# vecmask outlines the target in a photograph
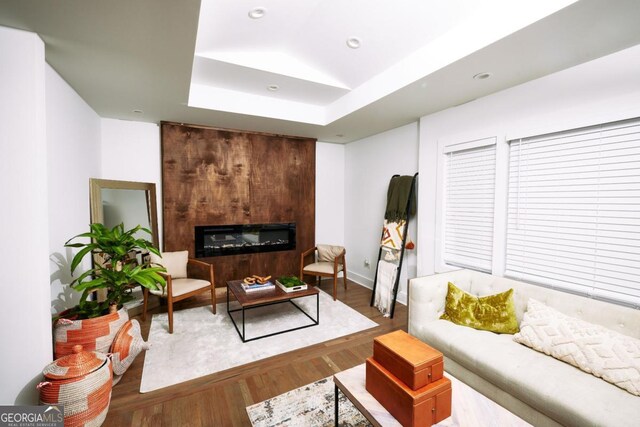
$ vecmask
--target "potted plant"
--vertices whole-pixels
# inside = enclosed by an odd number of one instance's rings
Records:
[[[151,230],[137,226],[125,232],[123,224],[119,224],[111,229],[99,223],[90,224],[90,232],[75,236],[65,243],[65,247],[82,248],[74,257],[71,263],[71,271],[72,275],[85,256],[90,253],[98,258],[93,267],[83,273],[72,282],[71,286],[76,290],[82,292],[82,297],[74,313],[87,318],[91,318],[115,311],[132,298],[131,291],[137,285],[156,290],[165,285],[165,279],[157,273],[167,271],[161,267],[153,267],[149,264],[137,264],[131,255],[141,250],[149,251],[159,256],[161,252],[149,241],[135,236],[139,230],[151,235]],[[87,299],[91,293],[101,289],[106,289],[106,300],[101,303]],[[76,238],[89,238],[91,242],[83,243],[70,243]]]
[[[56,322],[54,335],[56,342],[55,349],[56,357],[71,353],[74,344],[82,344],[85,350],[97,350],[107,352],[112,340],[120,325],[128,320],[128,314],[122,304],[132,299],[132,290],[139,285],[154,290],[166,285],[165,279],[158,273],[166,271],[163,267],[152,266],[147,262],[137,264],[135,254],[139,251],[148,251],[160,256],[159,250],[149,241],[135,235],[140,231],[151,234],[150,230],[139,226],[125,231],[122,223],[110,229],[99,223],[90,224],[90,231],[73,237],[65,243],[66,247],[81,248],[71,261],[71,273],[75,271],[87,254],[94,257],[93,267],[83,273],[71,282],[70,287],[82,293],[79,304],[60,314],[61,319]],[[106,290],[106,300],[101,302],[89,299],[89,295],[98,290]],[[71,242],[79,238],[89,238],[88,242]]]

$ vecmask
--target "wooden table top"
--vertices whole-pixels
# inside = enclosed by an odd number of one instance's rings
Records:
[[[441,427],[481,427],[493,425],[498,426],[525,427],[531,427],[531,425],[446,372],[446,377],[450,379],[452,384],[452,416],[434,425]],[[365,363],[333,375],[334,382],[364,416],[375,426],[393,427],[401,426],[395,418],[370,394],[366,391],[365,380]]]
[[[316,287],[309,285],[307,289],[293,292],[285,292],[276,285],[274,285],[274,288],[246,293],[241,286],[243,280],[233,280],[226,283],[228,287],[242,307],[285,301],[306,296],[316,295],[320,292]]]

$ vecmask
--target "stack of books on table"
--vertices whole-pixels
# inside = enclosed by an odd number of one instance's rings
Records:
[[[252,284],[242,283],[242,287],[245,292],[247,293],[265,290],[270,290],[275,288],[275,286],[271,281],[264,283],[254,283]]]

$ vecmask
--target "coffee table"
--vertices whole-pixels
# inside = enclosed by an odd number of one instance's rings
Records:
[[[441,427],[469,427],[500,426],[525,427],[531,425],[454,377],[447,373],[446,375],[452,382],[452,416],[434,425]],[[396,427],[401,425],[373,396],[366,391],[365,382],[365,363],[334,375],[335,393],[335,425],[338,426],[338,402],[339,392],[343,393],[373,426]]]
[[[227,282],[227,312],[239,335],[243,343],[271,336],[319,325],[319,290],[315,287],[308,287],[307,289],[288,293],[277,287],[270,289],[246,293],[241,286],[243,280],[233,280]],[[245,311],[269,305],[282,304],[284,303],[290,303],[299,310],[313,322],[310,324],[300,326],[247,339],[245,331]],[[315,319],[292,300],[315,295],[316,299],[316,315]],[[242,312],[242,332],[231,313]],[[233,294],[241,308],[230,309],[230,294]]]

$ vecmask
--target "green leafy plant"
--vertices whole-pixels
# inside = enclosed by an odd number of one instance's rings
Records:
[[[138,265],[130,255],[144,249],[160,256],[159,250],[149,241],[135,236],[139,230],[151,235],[151,231],[138,225],[130,230],[125,231],[122,223],[110,229],[99,223],[90,224],[90,231],[73,237],[65,243],[65,247],[81,248],[72,260],[70,268],[72,274],[80,264],[85,256],[89,254],[98,258],[93,264],[93,268],[86,271],[72,281],[71,287],[82,294],[78,306],[72,309],[70,315],[85,318],[95,317],[108,313],[112,306],[119,307],[125,302],[132,299],[131,290],[139,285],[149,289],[155,290],[166,285],[166,280],[158,273],[167,271],[161,267],[154,267],[149,264]],[[106,300],[102,302],[87,299],[91,293],[101,289],[106,289]],[[71,242],[79,238],[90,238],[89,243]]]
[[[304,285],[305,283],[297,277],[295,276],[282,276],[278,278],[278,280],[281,284],[288,288],[298,286]]]

